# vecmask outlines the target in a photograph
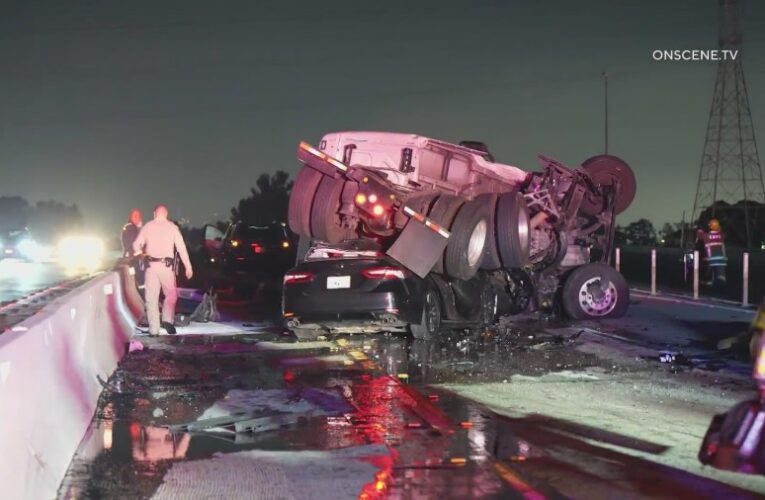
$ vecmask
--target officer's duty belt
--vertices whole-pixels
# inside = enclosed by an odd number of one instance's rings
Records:
[[[173,267],[174,261],[175,260],[171,257],[167,257],[161,258],[148,256],[145,258],[147,262],[151,263],[152,262],[162,262],[168,267]]]

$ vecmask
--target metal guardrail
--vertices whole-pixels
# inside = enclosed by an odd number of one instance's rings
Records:
[[[740,306],[745,307],[750,305],[750,252],[742,252],[741,275],[741,283],[740,296]],[[701,296],[699,275],[700,269],[700,256],[698,251],[693,251],[693,265],[691,277],[693,300],[699,300]],[[650,295],[657,295],[658,291],[658,283],[657,248],[650,248]],[[616,247],[614,255],[614,266],[616,270],[622,272],[623,257],[622,252],[622,248]],[[686,261],[683,259],[682,265],[686,266]]]

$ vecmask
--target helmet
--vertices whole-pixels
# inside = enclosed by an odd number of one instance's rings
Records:
[[[708,225],[709,230],[714,231],[720,231],[721,227],[719,222],[718,220],[713,218],[709,220]]]

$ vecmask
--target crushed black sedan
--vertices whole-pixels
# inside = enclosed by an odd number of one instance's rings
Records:
[[[328,333],[410,332],[416,338],[431,338],[443,327],[493,323],[497,315],[497,293],[485,275],[481,273],[469,281],[447,280],[433,273],[422,279],[387,256],[377,244],[369,240],[349,240],[333,245],[319,243],[309,248],[303,261],[284,275],[282,308],[286,326],[300,338],[312,338]]]

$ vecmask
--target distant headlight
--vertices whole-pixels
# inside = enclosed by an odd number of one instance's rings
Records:
[[[99,266],[104,256],[104,245],[102,240],[96,237],[90,236],[72,236],[62,239],[59,243],[57,249],[58,258],[61,263],[68,267],[76,267],[95,268]]]
[[[43,248],[36,242],[30,238],[23,238],[16,246],[16,247],[20,255],[30,260],[36,261],[43,258]]]

